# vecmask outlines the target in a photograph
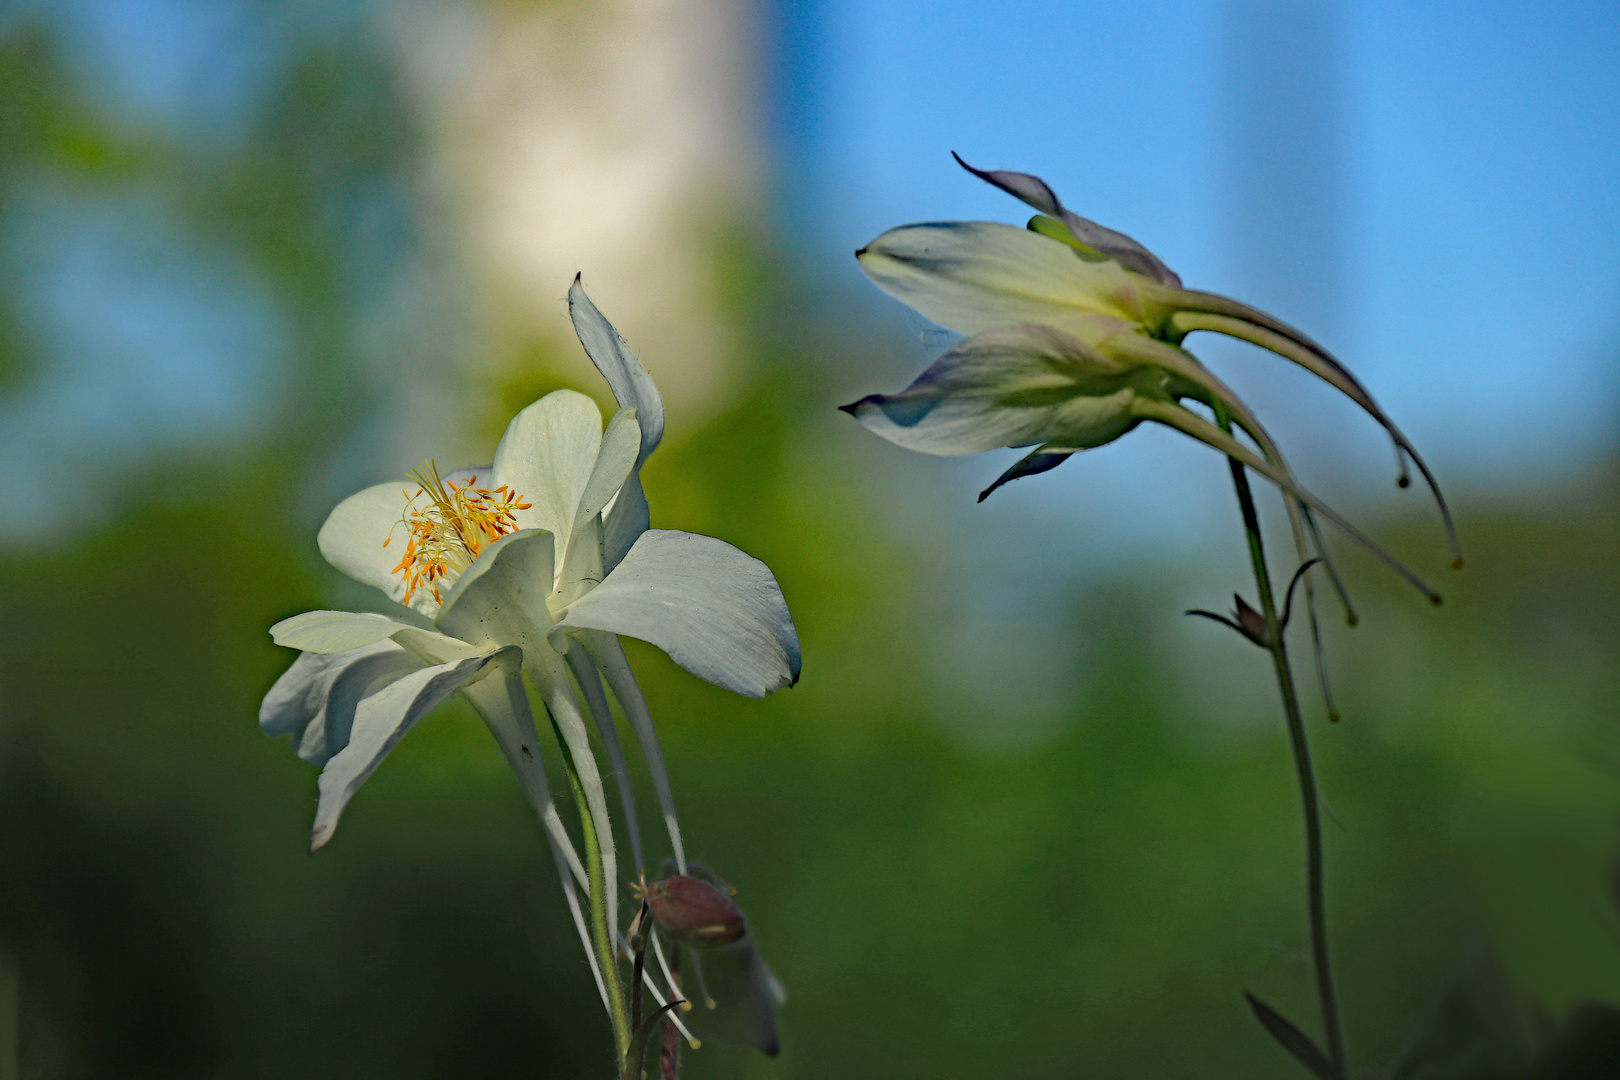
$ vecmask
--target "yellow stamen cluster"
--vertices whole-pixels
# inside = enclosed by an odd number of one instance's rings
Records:
[[[532,506],[504,484],[493,489],[478,487],[476,475],[462,485],[442,480],[434,463],[430,462],[410,475],[420,486],[414,495],[404,490],[407,506],[398,524],[406,527],[407,545],[402,561],[392,572],[403,574],[406,587],[404,602],[408,604],[419,590],[431,589],[435,601],[442,603],[440,585],[465,570],[487,545],[518,528],[514,512]],[[418,508],[417,501],[426,494],[427,502]],[[383,545],[392,540],[392,532]]]

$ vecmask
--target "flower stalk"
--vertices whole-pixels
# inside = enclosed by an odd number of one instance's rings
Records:
[[[1259,642],[1272,656],[1300,789],[1306,842],[1307,895],[1313,962],[1328,1058],[1336,1079],[1345,1076],[1344,1044],[1326,930],[1325,886],[1319,802],[1306,732],[1286,646],[1283,621],[1279,617],[1252,492],[1243,463],[1227,458],[1240,510],[1265,627],[1265,641]],[[1231,420],[1218,404],[1216,410],[1218,425],[1231,434]]]
[[[578,772],[567,742],[553,720],[553,726],[580,819],[588,884],[592,943],[603,978],[618,1056],[622,1059],[629,1052],[632,1030],[612,942],[614,929],[607,905],[606,880],[601,844]]]

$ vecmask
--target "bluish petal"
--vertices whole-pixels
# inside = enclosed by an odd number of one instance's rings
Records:
[[[1072,452],[1048,452],[1043,448],[1032,452],[1021,459],[1003,473],[988,487],[979,494],[977,501],[982,502],[994,491],[1013,480],[1049,471],[1061,464],[1070,456]]]
[[[1150,251],[1131,237],[1081,217],[1066,209],[1051,188],[1037,177],[1019,172],[978,170],[953,153],[958,164],[981,179],[1011,194],[1045,214],[1061,219],[1071,234],[1084,245],[1116,260],[1125,267],[1165,285],[1180,287],[1181,279]]]
[[[958,343],[898,395],[872,395],[843,408],[876,434],[905,448],[941,455],[970,454],[1007,446],[1021,446],[1061,438],[1094,445],[1101,436],[1115,437],[1129,417],[1129,401],[1133,394],[1131,370],[1097,353],[1083,342],[1048,325],[1021,324],[988,330]]]

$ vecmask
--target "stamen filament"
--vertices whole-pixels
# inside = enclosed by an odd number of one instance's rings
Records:
[[[393,572],[403,575],[406,588],[404,602],[408,605],[419,591],[430,588],[435,602],[443,603],[441,589],[467,568],[487,545],[519,528],[514,513],[532,506],[505,484],[492,489],[477,486],[477,475],[460,484],[443,480],[432,460],[409,474],[420,485],[414,494],[404,490],[407,506],[398,523],[407,530],[406,550]],[[425,495],[428,504],[419,508],[413,504]],[[383,545],[391,541],[392,532]]]

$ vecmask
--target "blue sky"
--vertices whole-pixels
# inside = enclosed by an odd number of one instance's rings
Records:
[[[1349,361],[1455,488],[1539,488],[1612,451],[1620,412],[1620,26],[1620,6],[1609,3],[1435,3],[1184,0],[1142,4],[939,0],[775,0],[775,39],[763,59],[787,219],[818,277],[839,284],[912,346],[849,396],[880,390],[926,361],[942,340],[861,281],[848,253],[886,228],[919,219],[1024,219],[1024,208],[955,168],[949,150],[983,166],[1042,174],[1077,211],[1138,237],[1195,286],[1236,295],[1298,322]],[[259,430],[285,338],[272,297],[247,264],[175,223],[161,190],[110,199],[32,176],[19,188],[0,240],[51,355],[44,378],[0,404],[10,476],[33,475],[17,463],[75,452],[123,462],[174,439],[211,443]],[[134,131],[161,130],[200,154],[229,153],[257,113],[289,46],[273,8],[198,0],[30,0],[10,13],[48,12],[59,27],[79,90]],[[1203,527],[1220,464],[1159,433],[1144,433],[1000,495],[1010,506],[1064,518],[1078,493],[1094,494],[1142,534],[1184,536]],[[1308,379],[1254,356],[1193,341],[1258,407],[1325,495],[1361,499],[1363,474],[1388,483],[1389,455],[1371,425]],[[300,9],[299,33],[352,24],[377,8],[351,3]],[[947,484],[978,488],[1004,461],[946,466]],[[1176,494],[1156,510],[1135,495],[1149,481]]]

